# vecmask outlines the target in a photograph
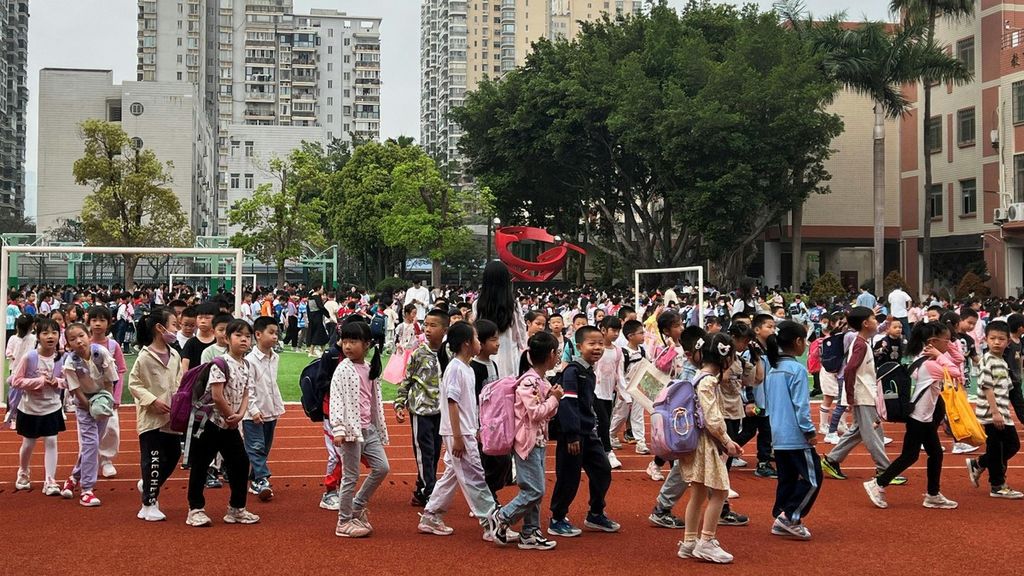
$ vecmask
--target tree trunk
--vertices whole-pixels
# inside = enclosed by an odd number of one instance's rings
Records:
[[[284,259],[277,259],[276,265],[277,271],[277,279],[276,281],[279,288],[283,286],[286,278],[285,263]]]
[[[925,78],[924,85],[923,112],[923,129],[922,148],[924,152],[924,215],[922,227],[922,250],[921,285],[930,285],[932,279],[931,260],[932,213],[930,197],[932,186],[932,165],[931,152],[928,146],[928,126],[931,115],[931,82]],[[933,41],[936,15],[933,4],[929,9],[928,36],[928,43]]]
[[[875,121],[873,135],[873,189],[874,223],[873,256],[874,292],[875,296],[881,296],[883,292],[884,268],[885,180],[885,122],[884,112],[881,104],[876,102],[874,110],[875,114]]]
[[[442,271],[441,260],[437,259],[432,259],[431,264],[432,264],[431,277],[431,283],[433,287],[437,287],[441,286],[442,282]]]
[[[136,266],[140,257],[138,254],[123,254],[124,266],[124,274],[125,278],[124,283],[124,289],[127,291],[132,291],[134,290],[133,286]]]
[[[792,210],[791,218],[792,232],[792,264],[791,285],[794,291],[799,291],[799,287],[802,283],[801,273],[803,268],[802,255],[802,231],[803,201]]]

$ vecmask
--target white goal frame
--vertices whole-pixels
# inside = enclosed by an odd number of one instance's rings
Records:
[[[704,268],[701,266],[688,266],[686,267],[648,269],[640,269],[634,270],[634,291],[635,301],[634,303],[636,311],[640,309],[640,278],[641,274],[692,272],[697,272],[698,280],[697,290],[698,300],[698,318],[699,326],[703,328],[704,324]],[[685,325],[686,319],[683,319]]]
[[[56,253],[107,254],[120,255],[127,254],[150,255],[194,255],[207,256],[216,255],[225,256],[234,260],[234,274],[236,286],[242,286],[243,276],[243,250],[239,248],[193,248],[149,247],[95,247],[73,246],[9,246],[5,245],[0,248],[0,324],[6,326],[10,268],[9,255],[14,254],[52,254]],[[241,290],[234,290],[235,303],[234,307],[236,316],[240,315],[242,296]],[[0,353],[0,377],[6,378],[7,363],[5,354]],[[0,332],[0,351],[6,350],[6,329]],[[7,396],[5,392],[2,402],[6,408]],[[0,384],[0,388],[7,389]]]
[[[236,275],[235,274],[229,273],[220,274],[198,273],[171,273],[169,276],[169,282],[168,287],[174,286],[175,279],[186,278],[210,278],[217,279],[221,278],[225,279]],[[251,279],[251,287],[254,292],[257,287],[257,274],[242,274],[241,277]]]

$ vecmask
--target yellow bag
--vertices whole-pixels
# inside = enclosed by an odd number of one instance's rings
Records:
[[[976,446],[984,446],[986,439],[986,434],[975,413],[967,397],[966,392],[961,383],[954,381],[948,371],[944,369],[944,381],[941,394],[945,407],[948,422],[954,438],[959,442],[964,442]]]

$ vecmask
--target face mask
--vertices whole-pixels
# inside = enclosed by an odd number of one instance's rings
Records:
[[[165,344],[170,345],[175,342],[177,339],[176,335],[165,331],[161,335]]]

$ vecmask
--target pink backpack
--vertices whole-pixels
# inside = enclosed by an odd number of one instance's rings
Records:
[[[480,397],[480,439],[483,452],[488,455],[495,456],[504,456],[510,454],[513,450],[516,430],[514,405],[516,390],[520,379],[509,376],[490,383],[483,387]]]

